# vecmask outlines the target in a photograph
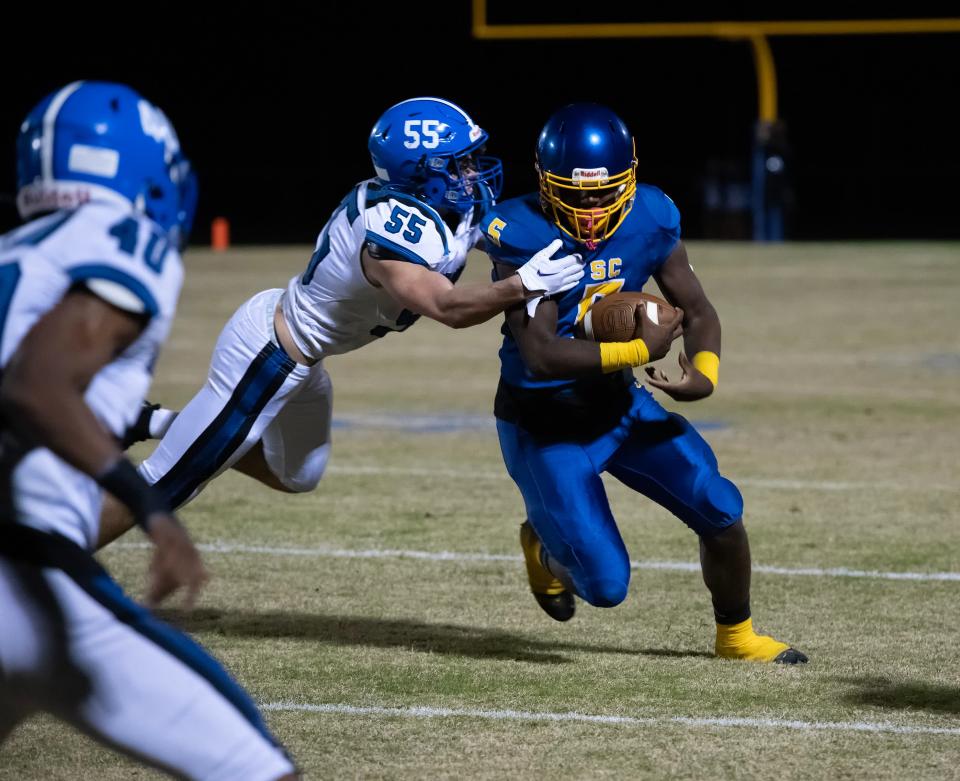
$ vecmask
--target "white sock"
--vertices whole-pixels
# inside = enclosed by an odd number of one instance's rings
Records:
[[[163,437],[178,414],[178,412],[164,408],[160,408],[152,413],[149,422],[149,433],[151,438],[155,439],[159,439]]]

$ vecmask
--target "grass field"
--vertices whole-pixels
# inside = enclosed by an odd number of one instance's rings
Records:
[[[498,371],[499,320],[456,333],[428,321],[328,363],[336,387],[334,449],[328,473],[314,494],[283,497],[231,473],[218,480],[182,514],[207,552],[213,578],[195,613],[166,612],[222,660],[268,710],[268,720],[310,778],[960,778],[960,257],[958,245],[891,244],[753,245],[690,243],[690,257],[724,323],[722,381],[715,397],[679,410],[702,426],[725,471],[744,491],[755,566],[753,597],[755,624],[809,653],[810,665],[795,669],[714,660],[711,604],[696,566],[696,539],[677,519],[610,479],[606,486],[636,568],[628,601],[609,611],[582,606],[573,622],[560,626],[542,614],[527,591],[516,539],[523,503],[502,466],[491,412]],[[304,266],[308,249],[192,252],[179,317],[150,396],[173,407],[186,401],[202,381],[215,335],[238,303],[257,290],[281,284]],[[0,754],[1,779],[155,777],[46,718],[20,727]],[[137,532],[101,557],[132,594],[141,593],[147,556]],[[487,263],[478,255],[466,278],[485,279]]]

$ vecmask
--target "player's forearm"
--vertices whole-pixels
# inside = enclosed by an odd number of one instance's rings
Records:
[[[600,344],[582,339],[573,339],[553,338],[521,350],[525,365],[536,379],[545,380],[575,378],[584,376],[597,375],[602,373]]]
[[[691,357],[702,351],[709,351],[719,357],[721,348],[721,327],[719,318],[713,306],[708,303],[704,307],[697,311],[690,313],[685,312],[683,326],[684,330],[683,337],[684,349],[687,355]]]
[[[484,322],[513,306],[526,300],[526,293],[519,277],[514,276],[489,284],[472,283],[453,286],[441,296],[438,296],[436,313],[429,316],[453,328],[465,328]]]
[[[89,475],[96,477],[123,455],[116,441],[110,436],[85,403],[81,391],[71,388],[64,377],[23,377],[14,372],[12,376],[5,376],[0,391],[0,405],[8,425],[28,442],[46,447],[72,466]]]

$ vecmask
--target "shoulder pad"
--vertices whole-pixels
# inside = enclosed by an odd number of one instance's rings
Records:
[[[508,200],[498,205],[484,217],[481,226],[486,242],[486,251],[496,261],[514,265],[522,265],[541,249],[552,241],[560,237],[554,229],[551,223],[547,221],[539,207],[539,200],[533,195]]]
[[[448,253],[447,229],[440,215],[428,205],[411,195],[372,184],[368,186],[364,214],[364,222],[367,240],[382,247],[395,257],[432,268],[440,262]]]
[[[177,249],[170,244],[165,232],[145,216],[103,204],[91,204],[78,208],[70,219],[64,222],[62,228],[47,237],[40,248],[77,284],[82,284],[99,297],[123,310],[152,317],[158,314],[173,314],[182,281],[182,267]]]
[[[641,202],[649,214],[660,228],[669,231],[676,231],[680,225],[680,213],[673,201],[657,187],[645,184],[637,184],[637,200]]]

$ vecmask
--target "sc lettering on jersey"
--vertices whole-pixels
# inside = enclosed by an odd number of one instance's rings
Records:
[[[617,256],[608,260],[599,259],[595,260],[590,263],[590,275],[592,280],[598,281],[617,277],[621,275],[622,259]]]

